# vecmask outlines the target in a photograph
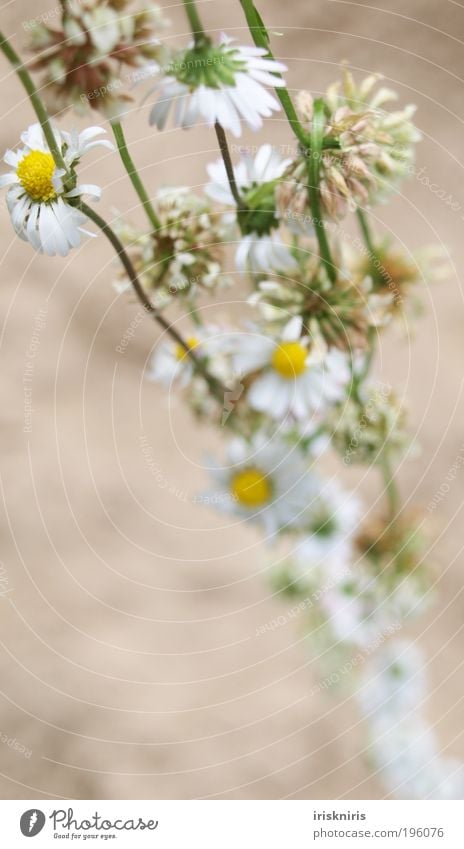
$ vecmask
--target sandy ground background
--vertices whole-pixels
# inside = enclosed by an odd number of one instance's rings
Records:
[[[363,758],[363,728],[354,705],[327,695],[308,696],[320,673],[294,622],[257,638],[255,629],[282,613],[284,602],[272,596],[267,583],[268,556],[254,531],[227,524],[212,510],[191,503],[194,493],[208,485],[202,462],[205,449],[220,449],[220,435],[199,429],[181,403],[142,379],[158,333],[148,321],[141,323],[123,357],[116,349],[139,309],[127,295],[117,295],[110,284],[115,272],[111,253],[101,237],[64,260],[41,258],[13,238],[3,200],[0,206],[1,274],[2,586],[10,591],[0,599],[0,732],[28,747],[28,758],[0,742],[1,797],[160,798],[380,798],[387,791]],[[449,280],[424,294],[428,314],[417,323],[416,338],[394,331],[383,339],[377,371],[409,396],[412,425],[422,446],[422,456],[398,472],[404,497],[427,505],[464,447],[462,381],[464,311],[459,275],[464,255],[463,117],[464,7],[453,0],[425,4],[419,0],[378,0],[376,5],[346,0],[262,0],[261,12],[274,31],[275,52],[290,65],[289,85],[322,92],[344,58],[363,74],[378,69],[398,89],[402,102],[418,102],[418,123],[424,134],[418,161],[438,190],[413,178],[391,208],[376,210],[376,216],[411,249],[431,241],[448,245],[454,269]],[[426,651],[431,684],[427,712],[445,751],[464,758],[462,730],[462,518],[463,474],[458,472],[445,499],[431,517],[437,596],[430,614],[408,631]],[[201,187],[205,178],[204,164],[216,155],[215,138],[206,130],[157,134],[147,127],[147,108],[134,110],[127,124],[128,139],[149,186],[182,181]],[[89,158],[83,179],[104,185],[103,212],[116,207],[140,220],[131,188],[122,176],[116,157],[104,153]],[[0,149],[15,145],[31,114],[20,86],[1,60]],[[26,43],[23,22],[58,5],[47,0],[2,3],[2,24],[18,46]],[[206,24],[246,39],[239,3],[206,1],[200,4]],[[161,471],[155,477],[140,448],[144,436]],[[290,137],[280,116],[273,123],[273,138],[286,144]],[[170,8],[177,36],[187,31],[178,7]],[[25,389],[32,392],[31,432],[26,433]],[[454,209],[435,193],[440,190],[458,202]],[[263,134],[245,139],[254,144],[268,138]],[[370,478],[363,491],[375,492]]]

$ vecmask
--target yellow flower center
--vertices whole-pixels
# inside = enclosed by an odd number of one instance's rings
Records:
[[[188,356],[188,353],[182,345],[178,344],[175,350],[175,356],[178,361],[181,362]],[[186,341],[189,350],[193,350],[200,344],[199,340],[195,337],[189,337]]]
[[[24,156],[17,167],[17,174],[21,184],[29,196],[36,202],[46,202],[55,199],[57,195],[56,191],[53,185],[52,179],[56,166],[53,158],[51,154],[35,150]]]
[[[307,349],[300,342],[287,342],[280,344],[276,347],[272,356],[271,364],[273,369],[286,379],[291,379],[303,373],[306,368],[306,362],[308,355]]]
[[[257,507],[261,506],[270,500],[272,495],[272,486],[270,480],[258,468],[249,468],[237,473],[232,479],[230,488],[233,495],[239,503],[246,507]]]

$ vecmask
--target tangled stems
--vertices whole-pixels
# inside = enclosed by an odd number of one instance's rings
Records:
[[[48,145],[57,167],[67,173],[67,168],[58,145],[46,110],[42,102],[31,77],[14,49],[4,34],[0,30],[0,48],[16,72],[24,87],[43,130]]]
[[[132,263],[121,242],[108,223],[93,209],[83,202],[79,202],[78,207],[104,234],[115,250],[126,272],[134,290],[145,311],[152,316],[171,338],[183,349],[193,362],[197,371],[206,381],[214,397],[223,404],[225,389],[219,381],[210,374],[200,359],[184,339],[154,306],[151,302],[138,278]]]
[[[154,209],[147,192],[137,171],[134,163],[128,149],[123,129],[121,123],[115,120],[111,122],[112,129],[121,159],[134,188],[141,202],[151,224],[154,230],[161,230],[161,223]]]
[[[132,286],[144,308],[185,352],[193,362],[197,372],[205,379],[213,395],[219,402],[223,404],[225,390],[217,379],[210,374],[199,358],[182,337],[153,305],[143,289],[131,262],[122,244],[115,233],[103,218],[84,202],[80,201],[77,207],[98,226],[113,246],[130,280]],[[24,87],[38,118],[51,153],[57,167],[67,172],[67,169],[53,132],[48,115],[32,80],[29,74],[5,36],[0,31],[0,47],[17,74]],[[146,210],[146,200],[151,208],[151,204],[134,166],[126,147],[122,128],[120,128],[121,147],[118,145],[124,163],[137,190]],[[157,230],[160,226],[157,217],[152,222]]]

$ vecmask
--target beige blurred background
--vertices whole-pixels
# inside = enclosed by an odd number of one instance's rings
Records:
[[[138,306],[112,288],[116,265],[102,237],[62,260],[39,257],[13,237],[3,199],[1,203],[2,539],[2,596],[0,600],[0,739],[19,741],[26,755],[0,741],[2,798],[383,798],[387,790],[363,757],[364,729],[354,703],[331,694],[308,695],[321,676],[296,621],[257,637],[255,630],[285,611],[285,603],[271,594],[268,580],[269,554],[254,531],[224,521],[218,513],[191,501],[209,482],[201,464],[206,450],[221,450],[221,434],[198,427],[180,401],[142,379],[158,333],[149,321],[137,322]],[[337,63],[346,58],[362,75],[378,69],[398,89],[401,101],[418,103],[418,123],[424,134],[418,160],[437,190],[414,178],[392,205],[375,214],[410,250],[430,241],[448,246],[455,273],[424,295],[427,314],[405,333],[391,331],[382,342],[377,369],[409,398],[412,427],[422,446],[422,456],[399,470],[403,496],[427,506],[464,446],[462,385],[464,313],[459,275],[464,257],[463,117],[464,8],[455,1],[379,0],[376,5],[345,0],[261,0],[260,10],[272,30],[276,54],[289,64],[288,85],[320,92],[338,73]],[[427,617],[406,630],[427,653],[432,694],[425,708],[445,752],[464,758],[462,728],[463,514],[464,475],[459,470],[447,496],[430,517],[436,580],[434,605]],[[184,182],[202,188],[205,163],[216,156],[215,136],[207,130],[154,132],[147,126],[147,109],[135,109],[127,123],[128,138],[149,187]],[[108,216],[115,207],[141,221],[132,190],[113,155],[102,152],[88,157],[82,178],[105,186],[101,210]],[[1,149],[14,145],[32,117],[21,87],[1,60]],[[18,47],[25,44],[24,21],[59,5],[51,0],[17,0],[2,5],[2,23]],[[239,2],[206,0],[199,3],[206,25],[248,40]],[[281,116],[248,143],[291,140]],[[187,31],[178,6],[165,5],[179,37]],[[138,329],[123,356],[115,350],[134,319]],[[144,436],[157,466],[156,474],[140,448]],[[31,432],[24,431],[28,391],[32,402]],[[367,498],[376,491],[370,477],[363,488]],[[442,197],[452,194],[454,210]],[[69,114],[62,125],[77,124]],[[224,297],[241,301],[239,292]]]

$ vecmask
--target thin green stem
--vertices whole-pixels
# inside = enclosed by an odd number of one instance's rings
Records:
[[[208,37],[204,31],[198,11],[196,7],[195,0],[183,0],[185,9],[193,35],[196,47],[209,41]]]
[[[360,229],[371,259],[375,259],[376,253],[376,249],[374,244],[372,234],[367,217],[365,213],[359,206],[356,210],[356,213],[360,227]]]
[[[14,69],[20,80],[30,100],[34,110],[42,128],[49,148],[57,167],[67,173],[68,171],[59,146],[56,140],[50,121],[49,117],[30,75],[16,52],[4,34],[0,30],[0,48]]]
[[[154,209],[148,194],[138,173],[128,149],[122,125],[119,121],[113,121],[111,125],[121,159],[134,188],[141,202],[149,220],[154,230],[161,230],[161,223]]]
[[[103,233],[109,241],[116,252],[127,274],[131,284],[142,306],[174,341],[183,349],[193,362],[196,370],[206,381],[212,393],[220,403],[224,403],[225,389],[217,379],[210,374],[201,360],[179,333],[155,307],[151,302],[138,278],[132,263],[121,242],[108,223],[93,209],[83,202],[79,202],[78,207]]]
[[[381,469],[384,485],[384,490],[388,505],[390,520],[393,521],[397,518],[400,508],[401,498],[394,477],[389,458],[386,455],[382,460],[381,465]],[[375,259],[376,255],[376,249],[368,219],[364,211],[358,207],[356,212],[362,236],[371,260]],[[369,334],[370,345],[363,370],[357,381],[356,390],[359,391],[359,385],[365,380],[369,373],[375,351],[375,329],[371,328]]]
[[[311,134],[311,149],[308,162],[309,190],[309,196],[314,229],[318,242],[321,259],[326,269],[329,278],[332,283],[336,282],[337,275],[336,268],[333,262],[323,219],[320,198],[320,169],[323,145],[324,127],[325,123],[324,104],[322,100],[315,100]]]
[[[400,509],[400,497],[398,489],[395,482],[393,473],[388,459],[384,459],[381,466],[384,485],[384,489],[388,505],[390,521],[394,521],[397,517]]]
[[[236,181],[233,165],[228,146],[227,139],[225,132],[221,125],[217,121],[215,124],[215,129],[228,180],[231,192],[239,210],[246,210],[246,204],[240,194]]]
[[[253,0],[240,0],[248,25],[251,35],[256,46],[266,49],[269,58],[274,59],[274,56],[270,48],[269,36],[259,13],[254,4]],[[298,117],[297,112],[287,88],[278,86],[275,90],[276,94],[279,99],[293,131],[295,135],[301,144],[306,147],[310,147],[311,142],[309,133],[305,130]],[[282,79],[281,74],[275,74],[278,78]]]

